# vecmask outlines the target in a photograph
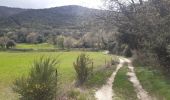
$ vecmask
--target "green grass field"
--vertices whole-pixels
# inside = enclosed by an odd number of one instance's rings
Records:
[[[33,61],[41,56],[48,56],[57,57],[57,55],[61,55],[59,56],[60,62],[60,66],[58,67],[59,73],[59,78],[60,82],[59,84],[64,87],[65,86],[72,83],[75,79],[75,72],[73,67],[73,63],[81,52],[75,52],[71,51],[73,52],[25,52],[27,53],[19,52],[0,52],[0,100],[15,100],[13,96],[14,96],[10,88],[12,85],[12,83],[15,79],[24,75],[26,76],[29,71],[31,65]],[[109,59],[110,61],[110,57],[106,55],[102,55],[104,54],[101,52],[85,52],[93,59],[94,63],[94,67],[98,67],[104,64],[106,59]]]
[[[165,78],[163,74],[161,74],[158,70],[154,69],[156,70],[151,69],[153,70],[149,70],[149,68],[145,67],[135,67],[136,74],[142,85],[152,96],[157,98],[157,100],[170,100],[170,81],[166,78]]]
[[[55,48],[54,45],[46,43],[36,44],[30,44],[20,43],[22,44],[17,44],[16,47],[18,49],[54,49]]]

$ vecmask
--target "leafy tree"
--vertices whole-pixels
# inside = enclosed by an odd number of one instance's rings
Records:
[[[72,48],[76,45],[74,45],[76,40],[74,38],[70,37],[66,37],[64,40],[64,47],[66,47],[68,49]]]
[[[35,33],[34,32],[30,33],[29,35],[27,35],[26,39],[28,43],[38,43],[37,39],[38,37],[38,33]]]
[[[32,66],[31,70],[28,75],[28,77],[24,77],[17,79],[14,83],[14,85],[13,89],[16,93],[20,94],[20,100],[52,100],[56,97],[57,87],[57,69],[55,68],[58,63],[59,63],[58,60],[51,58],[47,58],[41,57],[40,59],[35,61]]]
[[[16,46],[16,45],[15,41],[11,40],[9,40],[6,45],[7,50],[8,48],[12,48],[12,47]]]
[[[27,41],[27,36],[26,32],[21,32],[23,31],[19,32],[21,31],[14,33],[18,36],[17,37],[16,41],[17,40],[16,42],[22,43],[26,43]]]
[[[57,36],[57,46],[62,49],[64,49],[64,37],[63,36],[59,36],[58,38]]]
[[[0,44],[1,48],[6,48],[6,45],[9,40],[9,38],[7,37],[0,37]]]
[[[38,35],[37,39],[37,43],[43,43],[45,40],[43,36],[44,35]]]
[[[155,62],[150,64],[157,66],[157,62],[159,62],[160,68],[164,70],[166,73],[170,72],[170,64],[169,62],[170,58],[168,52],[168,46],[170,43],[170,28],[169,30],[170,22],[170,1],[168,0],[149,0],[144,2],[143,0],[128,0],[128,3],[121,2],[123,1],[121,0],[107,0],[106,4],[108,7],[110,11],[108,15],[105,19],[107,21],[106,22],[114,24],[118,29],[119,34],[116,35],[116,40],[118,44],[119,42],[119,47],[124,44],[128,46],[128,51],[134,50],[137,51],[139,61],[141,61],[147,59],[150,61],[152,60],[147,58],[150,58],[155,59]],[[141,55],[146,57],[143,59],[140,58]],[[119,50],[118,48],[117,51]]]

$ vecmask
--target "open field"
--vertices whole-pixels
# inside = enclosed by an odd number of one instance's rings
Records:
[[[27,53],[19,52],[0,52],[0,98],[3,100],[14,100],[12,91],[10,89],[11,86],[13,81],[18,77],[24,75],[26,76],[28,72],[33,61],[41,56],[48,56],[57,57],[57,55],[61,55],[59,56],[60,62],[60,66],[58,67],[59,73],[59,78],[60,82],[59,84],[65,85],[70,84],[74,81],[75,77],[75,72],[73,67],[73,63],[76,59],[76,57],[82,52],[78,51],[80,52],[31,52]],[[94,66],[97,67],[101,66],[104,64],[106,59],[110,61],[110,57],[107,55],[103,55],[103,53],[101,52],[85,52],[93,59],[94,63]]]
[[[18,49],[54,49],[55,48],[54,45],[46,43],[36,44],[32,44],[20,43],[21,44],[17,44],[16,47]]]

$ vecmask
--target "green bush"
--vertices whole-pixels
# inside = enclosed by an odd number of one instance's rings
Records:
[[[20,95],[20,100],[52,100],[56,97],[57,87],[57,69],[54,67],[58,64],[58,60],[51,58],[45,58],[43,57],[38,60],[36,60],[33,64],[30,72],[27,78],[23,77],[18,79],[14,82],[13,90]]]
[[[85,54],[80,54],[77,58],[76,62],[73,63],[74,67],[76,71],[77,81],[77,85],[81,85],[87,80],[88,76],[92,74],[93,70],[93,63],[91,59]]]

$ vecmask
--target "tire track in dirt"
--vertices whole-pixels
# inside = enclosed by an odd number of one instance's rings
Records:
[[[126,74],[129,76],[129,81],[132,82],[133,85],[135,89],[135,91],[137,94],[138,99],[141,100],[157,100],[150,97],[152,96],[148,96],[150,95],[144,90],[137,77],[135,73],[134,68],[132,64],[131,60],[124,58],[119,58],[120,62],[116,69],[112,74],[110,78],[108,80],[106,84],[101,87],[103,88],[101,88],[95,92],[95,98],[98,100],[112,100],[113,96],[115,96],[114,91],[112,88],[114,81],[116,75],[119,70],[124,64],[124,63],[128,63],[128,67],[130,71]]]
[[[113,72],[111,76],[108,80],[106,84],[102,86],[102,88],[97,91],[96,90],[95,96],[97,100],[112,100],[112,97],[115,95],[112,88],[115,77],[120,68],[122,67],[125,61],[121,59],[120,60],[119,58],[120,62],[115,71]]]
[[[143,88],[141,84],[140,83],[140,82],[137,77],[134,70],[134,66],[132,65],[132,61],[128,59],[124,58],[124,60],[128,63],[128,67],[130,71],[126,74],[129,76],[129,81],[132,82],[133,85],[137,94],[138,99],[141,100],[154,100],[156,99],[152,99],[148,94]]]

